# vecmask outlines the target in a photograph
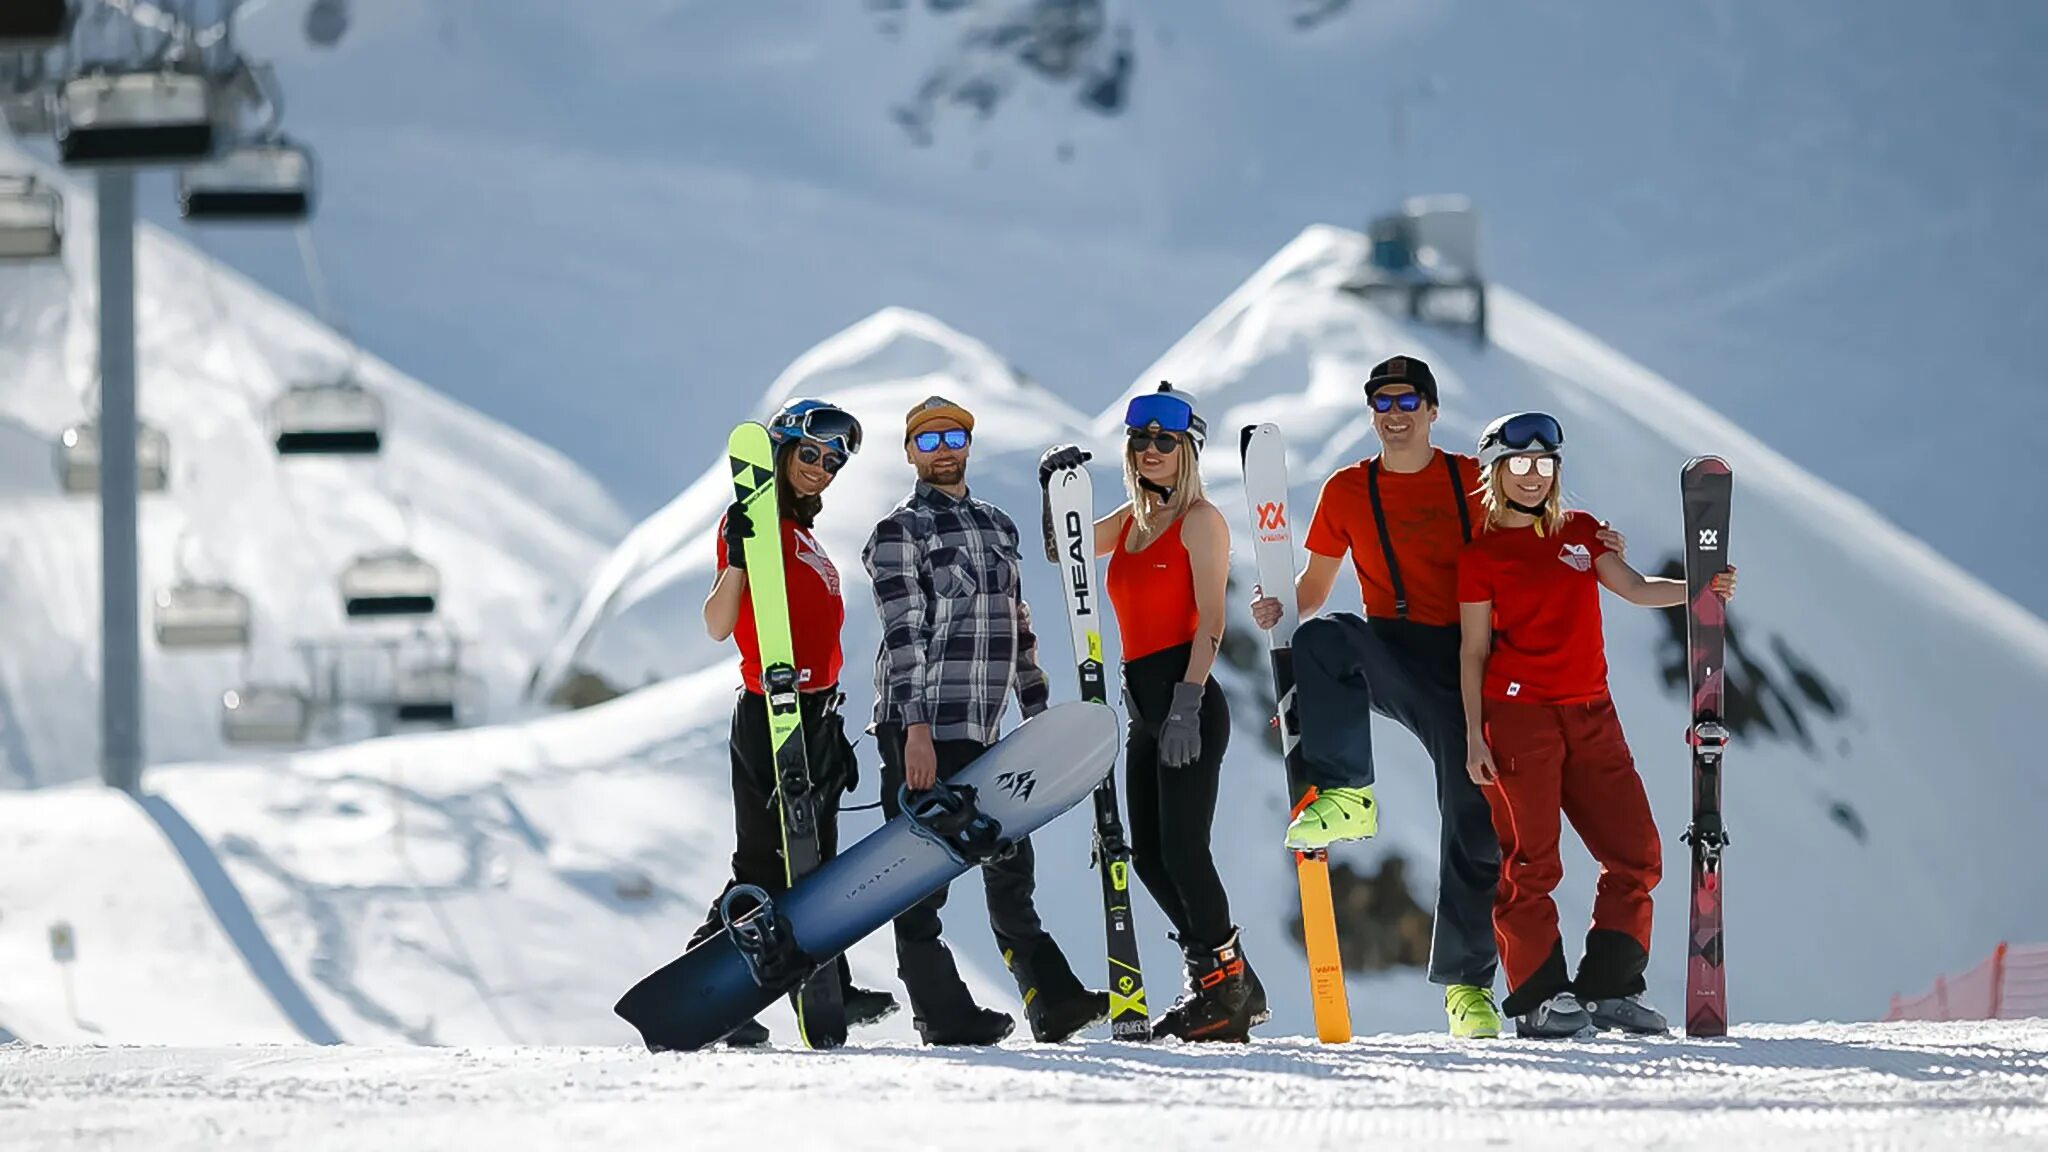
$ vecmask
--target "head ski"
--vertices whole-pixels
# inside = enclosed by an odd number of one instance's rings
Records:
[[[1298,618],[1294,597],[1295,565],[1291,535],[1285,444],[1278,427],[1271,423],[1244,427],[1241,436],[1243,482],[1252,520],[1256,569],[1263,593],[1282,601],[1283,617],[1268,634],[1273,679],[1290,793],[1296,814],[1315,797],[1306,781],[1300,754],[1291,645]],[[1317,1037],[1324,1043],[1345,1043],[1352,1037],[1348,1000],[1335,925],[1326,849],[1295,853]]]
[[[773,448],[767,429],[756,422],[739,424],[729,435],[728,453],[736,500],[744,504],[755,531],[745,544],[747,583],[760,649],[782,827],[786,879],[790,885],[819,867],[821,850],[818,835],[819,802],[813,791],[804,739],[783,566],[783,544]],[[847,1023],[836,967],[827,964],[811,975],[794,996],[802,1040],[809,1048],[834,1048],[846,1043]]]
[[[1101,590],[1094,550],[1092,484],[1084,465],[1053,471],[1044,482],[1052,527],[1047,549],[1060,567],[1082,700],[1106,704],[1106,678],[1101,639]],[[1095,864],[1101,877],[1110,985],[1112,1037],[1119,1040],[1149,1041],[1151,1033],[1130,899],[1130,856],[1120,815],[1114,770],[1095,788]]]
[[[1726,1035],[1727,1015],[1723,961],[1722,854],[1728,840],[1721,815],[1721,773],[1723,752],[1728,740],[1724,708],[1725,605],[1709,586],[1713,577],[1727,567],[1732,474],[1725,460],[1705,455],[1686,462],[1681,479],[1685,542],[1685,576],[1688,588],[1687,629],[1691,722],[1688,732],[1693,777],[1691,821],[1683,838],[1692,851],[1685,1022],[1688,1036]]]

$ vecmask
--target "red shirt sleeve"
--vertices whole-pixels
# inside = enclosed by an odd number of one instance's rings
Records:
[[[1345,493],[1340,486],[1344,473],[1339,472],[1327,481],[1319,494],[1304,545],[1308,552],[1326,557],[1341,558],[1351,550],[1352,544],[1347,524],[1350,518]]]
[[[1482,548],[1475,544],[1465,546],[1459,554],[1457,570],[1458,600],[1462,603],[1478,603],[1489,602],[1494,599],[1494,583],[1490,559]]]
[[[1568,519],[1564,535],[1567,540],[1584,544],[1588,547],[1591,556],[1595,559],[1612,550],[1598,539],[1600,523],[1597,517],[1585,511],[1574,510],[1567,513]]]

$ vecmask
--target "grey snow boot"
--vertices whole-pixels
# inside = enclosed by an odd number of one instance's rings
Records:
[[[1584,1007],[1593,1025],[1600,1030],[1616,1030],[1641,1035],[1657,1035],[1669,1033],[1669,1025],[1664,1015],[1642,1001],[1640,995],[1630,995],[1625,997],[1584,1001]]]
[[[1516,1036],[1525,1038],[1556,1039],[1570,1038],[1592,1031],[1593,1020],[1572,992],[1564,991],[1556,994],[1516,1018]]]

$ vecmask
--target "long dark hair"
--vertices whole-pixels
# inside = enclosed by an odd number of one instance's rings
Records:
[[[776,455],[776,481],[778,502],[784,516],[795,521],[803,529],[810,530],[822,508],[822,495],[798,496],[788,478],[793,451],[799,441],[793,438],[778,448]]]

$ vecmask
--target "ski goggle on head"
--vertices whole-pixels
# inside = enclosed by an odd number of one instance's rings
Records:
[[[971,441],[971,435],[967,430],[955,428],[941,431],[925,431],[916,433],[912,439],[918,451],[925,453],[932,453],[940,450],[941,446],[954,451],[964,450]]]
[[[1134,449],[1141,435],[1148,433],[1185,433],[1198,452],[1206,436],[1206,424],[1184,396],[1170,391],[1159,391],[1134,397],[1127,405],[1124,422],[1131,435]],[[1156,437],[1155,442],[1163,445],[1166,437]],[[1173,449],[1162,446],[1157,449],[1163,453]]]
[[[797,436],[829,446],[848,456],[859,452],[863,436],[860,422],[848,412],[835,407],[821,406],[795,414],[780,416],[774,422],[772,429],[781,438]]]
[[[1524,454],[1541,453],[1558,454],[1564,443],[1564,434],[1557,420],[1548,414],[1539,412],[1524,412],[1502,417],[1489,424],[1476,445],[1482,467],[1490,467],[1501,460]]]

